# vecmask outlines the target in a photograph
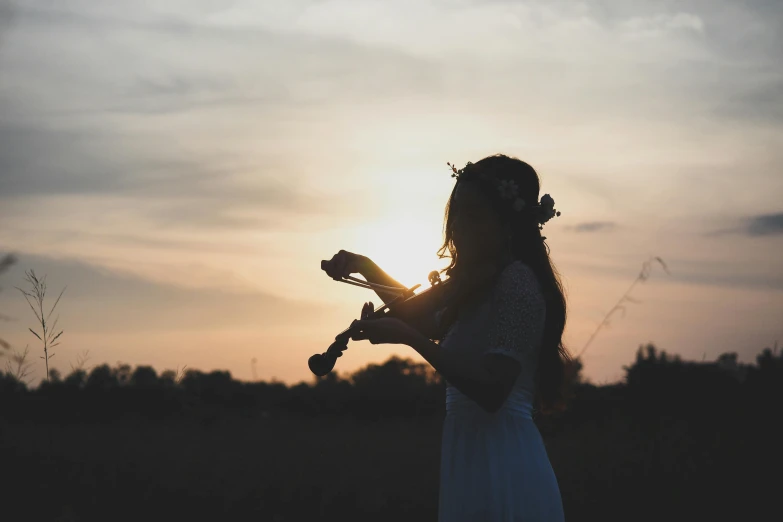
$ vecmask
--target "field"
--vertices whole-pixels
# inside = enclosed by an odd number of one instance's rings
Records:
[[[4,490],[6,520],[369,520],[436,520],[441,417],[417,420],[390,419],[371,422],[335,417],[307,418],[298,416],[271,418],[231,416],[159,421],[134,416],[106,423],[55,424],[28,422],[2,425],[4,474],[8,480]],[[775,466],[760,451],[765,442],[728,428],[718,432],[692,433],[687,422],[672,420],[647,433],[623,420],[590,423],[547,437],[548,450],[560,483],[568,520],[731,520],[774,520],[761,509],[774,506],[772,489]]]
[[[160,378],[154,389],[149,369],[97,368],[83,381],[78,375],[32,390],[10,386],[0,387],[5,414],[0,421],[3,480],[3,520],[116,520],[322,520],[435,521],[437,516],[440,439],[444,412],[440,384],[417,381],[414,372],[399,370],[406,362],[394,360],[365,370],[352,383],[328,381],[312,386],[285,387],[237,383],[220,374],[189,373],[180,384]],[[766,353],[741,381],[715,364],[685,364],[652,356],[629,367],[627,383],[610,386],[580,385],[569,409],[561,416],[537,418],[561,489],[567,521],[780,520],[778,471],[783,461],[780,415],[783,358]],[[361,384],[384,385],[373,393]]]

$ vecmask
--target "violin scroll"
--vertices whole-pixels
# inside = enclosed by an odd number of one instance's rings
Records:
[[[340,334],[324,353],[312,355],[308,360],[308,365],[312,373],[319,377],[323,377],[332,371],[336,363],[337,358],[341,356],[343,351],[347,349],[347,344],[350,337]]]

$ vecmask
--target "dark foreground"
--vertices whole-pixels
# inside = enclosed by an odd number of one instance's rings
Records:
[[[261,409],[245,405],[229,408],[210,400],[173,409],[133,408],[108,388],[92,389],[88,383],[78,395],[68,396],[66,389],[51,388],[48,393],[6,395],[0,427],[3,520],[72,521],[206,520],[302,521],[321,520],[436,521],[442,412],[405,417],[394,411],[385,417]],[[704,373],[693,389],[693,377],[672,364],[667,370],[629,372],[628,384],[617,386],[582,386],[569,412],[556,418],[538,419],[561,488],[567,521],[680,521],[703,520],[760,521],[783,519],[780,502],[783,441],[781,423],[780,365],[766,374],[740,381],[728,374]],[[371,402],[377,411],[384,411],[382,402]]]

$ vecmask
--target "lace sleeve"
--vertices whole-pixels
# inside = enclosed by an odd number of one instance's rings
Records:
[[[545,302],[535,275],[529,267],[520,261],[515,261],[504,269],[497,282],[494,292],[488,337],[484,353],[494,353],[508,355],[522,364],[533,362],[528,358],[535,356],[542,340],[545,317]]]

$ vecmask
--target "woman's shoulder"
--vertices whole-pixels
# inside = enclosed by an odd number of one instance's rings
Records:
[[[508,281],[521,280],[535,278],[535,273],[529,265],[523,261],[518,259],[510,261],[501,271],[498,279]]]
[[[528,294],[541,294],[541,287],[537,277],[533,269],[526,263],[518,259],[512,261],[505,266],[499,275],[496,287],[496,291],[506,294],[510,293],[517,294],[521,293]]]

